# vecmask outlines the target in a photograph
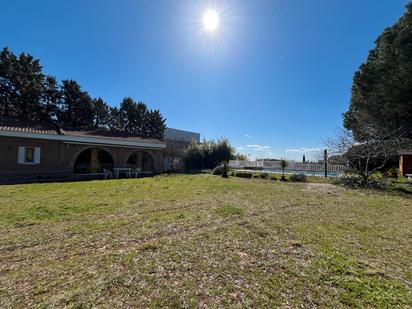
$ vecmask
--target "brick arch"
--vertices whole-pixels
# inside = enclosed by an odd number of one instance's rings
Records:
[[[158,171],[158,164],[155,156],[150,150],[140,149],[139,150],[129,151],[125,157],[125,161],[124,162],[125,166],[130,165],[130,159],[132,159],[132,156],[136,155],[137,156],[136,160],[141,161],[136,163],[137,165],[141,165],[145,163],[143,163],[144,158],[141,156],[148,155],[151,161],[148,164],[153,166],[149,170],[154,172]],[[140,167],[144,168],[143,166]]]
[[[97,149],[105,152],[110,156],[112,163],[113,167],[115,166],[116,162],[114,153],[108,148],[106,147],[86,145],[81,147],[72,153],[69,163],[69,168],[74,172],[75,165],[77,160],[82,153],[88,150],[95,149]]]

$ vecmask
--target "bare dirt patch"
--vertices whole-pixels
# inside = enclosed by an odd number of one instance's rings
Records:
[[[309,184],[305,184],[304,190],[307,191],[320,193],[335,194],[336,194],[344,189],[332,184],[316,183],[307,183]]]

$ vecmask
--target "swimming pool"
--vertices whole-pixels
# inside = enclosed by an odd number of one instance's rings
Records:
[[[307,176],[313,176],[324,177],[324,172],[322,171],[314,171],[294,170],[285,170],[285,174],[303,174]],[[242,169],[242,171],[257,172],[262,172],[278,174],[282,174],[282,170],[280,169],[258,169],[260,170],[254,169]],[[337,172],[328,172],[327,176],[330,177],[337,177],[341,174]]]

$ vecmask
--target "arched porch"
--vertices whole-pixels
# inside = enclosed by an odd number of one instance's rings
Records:
[[[142,171],[149,172],[155,172],[155,161],[151,154],[145,151],[141,150],[142,151],[136,151],[129,155],[127,162],[128,167],[138,169]]]
[[[114,161],[112,155],[108,151],[98,148],[89,148],[82,151],[77,157],[74,164],[73,171],[74,174],[86,174],[101,173],[105,170],[112,170],[114,165]]]

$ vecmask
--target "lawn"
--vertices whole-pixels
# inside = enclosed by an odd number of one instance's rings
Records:
[[[313,307],[411,307],[412,301],[412,200],[409,196],[362,190],[348,190],[327,184],[283,183],[258,179],[224,178],[208,175],[178,175],[139,179],[0,186],[0,307],[162,307]]]

